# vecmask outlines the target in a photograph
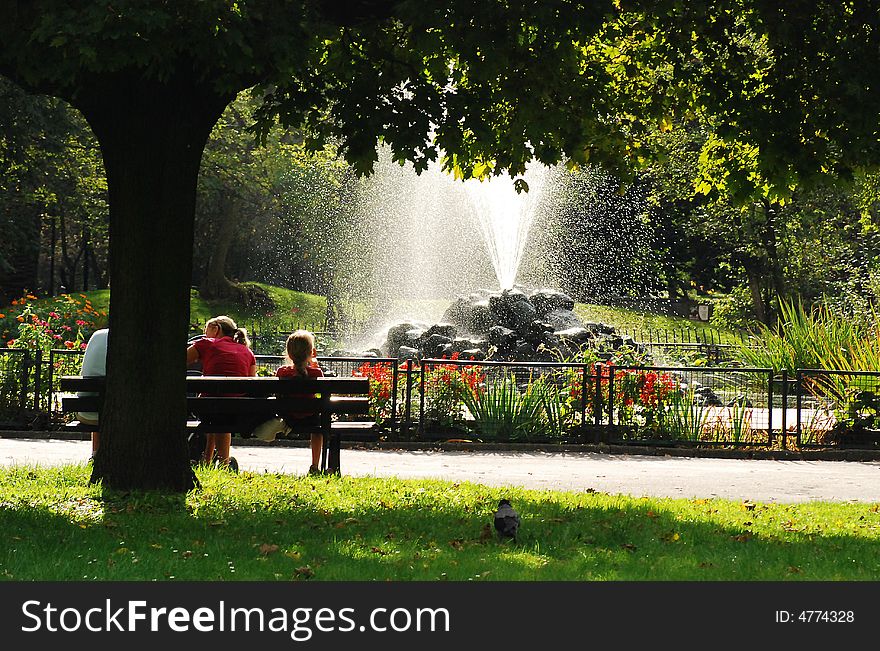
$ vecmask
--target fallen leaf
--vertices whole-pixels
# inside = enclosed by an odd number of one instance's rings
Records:
[[[747,542],[751,539],[751,535],[747,533],[743,533],[735,536],[733,536],[733,540],[737,541],[738,542]]]
[[[625,550],[633,552],[637,550],[637,549],[636,545],[629,543],[624,543],[620,545]]]
[[[295,569],[294,574],[294,579],[300,580],[312,578],[315,574],[313,569],[307,565]]]
[[[265,543],[260,545],[259,549],[259,553],[264,556],[268,556],[268,555],[276,552],[279,550],[279,546],[275,544],[267,544]]]
[[[710,562],[702,562],[698,564],[698,567],[704,569],[714,567],[714,564]]]
[[[388,552],[385,551],[378,547],[375,546],[371,548],[371,552],[376,553],[382,555],[387,555]]]
[[[461,550],[463,547],[463,541],[460,539],[455,539],[450,541],[450,546],[457,550]]]
[[[646,516],[653,519],[659,517],[656,513],[651,510],[649,510],[648,512],[647,510]]]
[[[182,553],[182,557],[184,558],[188,558],[192,557],[193,553],[192,551],[188,550],[187,550]]]
[[[788,569],[789,572],[794,574],[798,574],[802,572],[801,568],[794,566],[790,566]]]

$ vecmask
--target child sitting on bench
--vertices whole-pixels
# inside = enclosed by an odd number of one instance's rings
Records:
[[[314,334],[306,330],[297,330],[290,335],[286,342],[286,363],[277,369],[276,376],[280,378],[294,378],[298,377],[315,378],[323,377],[323,371],[319,368],[316,357],[317,353]],[[290,412],[283,414],[278,414],[289,428],[294,431],[306,429],[310,430],[311,465],[309,469],[309,474],[319,474],[323,444],[323,436],[320,428],[319,415],[315,413]]]

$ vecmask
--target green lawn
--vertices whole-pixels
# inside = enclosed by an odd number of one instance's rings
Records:
[[[403,580],[563,581],[602,580],[872,581],[880,575],[880,518],[877,504],[752,504],[713,499],[640,499],[597,493],[570,493],[489,487],[468,483],[368,478],[328,478],[199,470],[202,488],[179,497],[148,494],[106,495],[87,483],[89,468],[82,465],[57,468],[12,467],[0,470],[0,577],[10,580]],[[518,541],[499,543],[489,528],[499,498],[508,496],[523,518]]]
[[[200,298],[196,289],[191,291],[190,319],[192,324],[203,327],[205,322],[212,317],[223,314],[230,316],[240,325],[252,330],[256,327],[284,331],[289,331],[300,325],[311,329],[320,329],[325,320],[326,310],[326,297],[286,289],[260,283],[252,283],[267,290],[275,303],[275,308],[267,312],[248,308],[239,304],[226,301],[207,301]]]
[[[742,336],[732,331],[717,328],[706,322],[673,316],[655,314],[623,308],[586,304],[576,304],[574,310],[577,315],[585,321],[600,322],[615,326],[618,330],[632,333],[669,332],[671,342],[672,332],[689,330],[700,332],[712,337],[712,341],[732,344],[740,341]]]

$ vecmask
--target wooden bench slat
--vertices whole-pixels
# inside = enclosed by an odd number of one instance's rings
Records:
[[[292,379],[272,377],[232,378],[201,376],[191,376],[186,378],[187,390],[191,392],[216,393],[246,393],[250,395],[268,395],[288,393],[319,393],[323,391],[335,394],[356,394],[365,395],[369,393],[369,378],[343,377],[301,378]]]
[[[105,385],[106,378],[102,376],[100,377],[74,376],[63,376],[59,378],[59,386],[61,391],[70,392],[88,391],[93,392],[102,391]]]
[[[238,378],[203,376],[188,376],[185,381],[188,393],[245,393],[252,396],[291,393],[319,393],[368,395],[369,391],[369,379],[356,377],[332,377],[291,379],[272,377],[246,377]],[[107,378],[96,376],[63,376],[59,378],[59,390],[67,392],[98,392],[103,390]]]
[[[66,397],[62,398],[62,412],[97,412],[100,410],[101,398],[98,396],[83,396],[81,397]]]
[[[217,397],[191,397],[187,399],[188,406],[193,412],[200,413],[223,414],[269,413],[270,415],[294,412],[305,413],[317,412],[363,414],[369,412],[369,402],[368,398],[335,397],[328,400],[319,398],[287,398]]]
[[[365,414],[369,412],[369,402],[368,398],[336,397],[326,401],[320,398],[308,398],[304,399],[290,398],[215,397],[191,397],[186,400],[190,410],[204,413],[219,414],[240,414],[253,413],[274,415],[278,413],[295,412],[305,413],[314,412]],[[98,396],[62,397],[62,411],[67,413],[72,412],[96,412],[100,410],[101,398]]]

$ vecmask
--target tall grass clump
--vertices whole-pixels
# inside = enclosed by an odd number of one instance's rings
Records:
[[[880,370],[880,339],[878,333],[876,314],[871,314],[870,325],[835,312],[822,304],[807,309],[799,298],[791,301],[780,300],[780,318],[775,326],[763,326],[752,334],[750,343],[739,348],[740,359],[748,366],[771,368],[775,371],[813,368],[851,370]]]
[[[487,382],[486,386],[477,391],[466,389],[460,392],[462,401],[474,419],[474,426],[482,438],[490,439],[507,440],[528,439],[541,433],[543,421],[542,416],[543,406],[541,394],[530,389],[520,390],[513,376],[506,376],[499,379]]]

